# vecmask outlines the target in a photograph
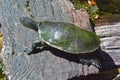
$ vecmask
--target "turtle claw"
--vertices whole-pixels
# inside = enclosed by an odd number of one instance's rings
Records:
[[[25,48],[24,52],[26,52],[29,56],[32,52],[32,49],[28,47],[29,48]]]

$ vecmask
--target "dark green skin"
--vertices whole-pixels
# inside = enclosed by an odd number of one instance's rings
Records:
[[[20,18],[21,23],[26,27],[32,29],[36,31],[38,31],[40,39],[41,39],[41,42],[35,42],[32,44],[32,48],[27,48],[27,53],[30,54],[35,50],[37,46],[44,46],[44,43],[50,46],[66,52],[74,54],[84,54],[95,51],[95,50],[99,48],[100,42],[99,38],[97,37],[95,33],[82,29],[81,29],[73,24],[62,22],[51,22],[49,21],[37,22],[31,19],[26,17],[21,17],[23,18]],[[94,59],[92,60],[80,59],[80,62],[87,64],[92,64],[96,66],[96,67],[100,67],[100,65],[99,61]]]
[[[36,22],[29,18],[23,17],[21,18],[20,19],[23,25],[25,25],[25,27],[27,27],[39,32],[39,35],[40,39],[48,45],[50,46],[66,52],[74,54],[79,54],[92,52],[99,48],[100,42],[99,38],[97,37],[95,33],[82,29],[81,29],[73,24],[61,22],[52,22],[48,21],[40,22]]]

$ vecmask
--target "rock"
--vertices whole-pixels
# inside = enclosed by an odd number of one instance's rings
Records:
[[[24,53],[25,48],[29,46],[30,47],[32,42],[38,39],[39,39],[37,33],[33,31],[22,26],[22,25],[19,20],[19,18],[25,16],[30,17],[37,21],[45,21],[43,20],[57,21],[68,22],[73,23],[78,26],[83,26],[80,28],[88,29],[86,30],[92,31],[92,27],[90,22],[89,20],[89,16],[86,11],[85,9],[75,10],[74,6],[72,4],[69,0],[62,0],[64,1],[58,0],[23,0],[4,0],[0,0],[0,19],[2,27],[1,28],[1,32],[2,32],[4,36],[3,47],[0,56],[5,66],[5,68],[4,72],[6,75],[8,80],[69,80],[67,79],[73,80],[76,76],[77,80],[84,76],[81,75],[88,75],[84,77],[91,76],[88,74],[98,73],[99,69],[91,65],[90,66],[79,63],[79,61],[78,56],[70,54],[65,54],[61,51],[59,51],[55,49],[45,50],[36,54],[28,55]],[[101,59],[100,55],[97,53],[101,53],[99,50],[93,53],[80,57],[91,58],[96,58],[96,57]],[[107,53],[103,55],[108,58],[111,62],[112,64],[112,59],[108,57]],[[92,80],[93,75],[91,78],[87,77]],[[106,61],[101,61],[104,62]]]

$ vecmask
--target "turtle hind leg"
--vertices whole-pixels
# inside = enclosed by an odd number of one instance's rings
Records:
[[[102,66],[99,60],[97,59],[93,59],[89,61],[91,61],[91,64],[100,69],[101,67],[102,69]]]
[[[40,41],[41,40],[37,40],[33,42],[31,48],[29,47],[28,46],[25,50],[25,52],[29,55],[37,51],[37,47],[44,47],[44,42]]]
[[[95,67],[100,69],[101,68],[101,64],[99,60],[97,59],[90,59],[92,60],[84,59],[80,59],[80,63],[90,65],[96,66]]]

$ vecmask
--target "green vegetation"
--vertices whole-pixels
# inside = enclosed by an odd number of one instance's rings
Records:
[[[76,9],[85,8],[89,14],[92,20],[96,19],[100,16],[98,15],[110,15],[116,13],[120,13],[120,6],[119,3],[120,5],[120,0],[93,0],[97,3],[94,5],[92,5],[94,4],[87,2],[92,0],[71,0],[71,1]]]
[[[5,75],[3,73],[4,66],[0,60],[0,80],[5,80],[4,77],[5,79]]]
[[[84,1],[83,3],[83,0],[71,0],[71,1],[76,9],[85,8],[89,14],[92,20],[96,19],[98,17],[99,9],[97,6],[89,6],[89,3],[88,5],[86,0],[86,2]]]

